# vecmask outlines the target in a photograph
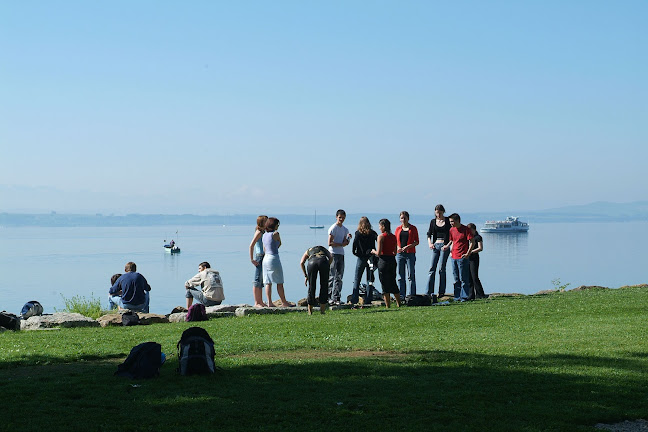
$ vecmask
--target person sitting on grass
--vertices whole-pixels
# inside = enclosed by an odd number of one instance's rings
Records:
[[[194,299],[199,303],[206,307],[211,306],[220,305],[225,298],[224,294],[222,281],[218,271],[213,270],[208,262],[201,262],[198,267],[199,272],[193,277],[185,282],[186,295],[185,293],[187,309],[193,304]]]
[[[117,278],[109,290],[110,295],[109,300],[111,307],[117,306],[122,309],[148,313],[149,309],[150,298],[149,293],[151,288],[146,279],[141,274],[136,272],[136,264],[133,262],[128,262],[125,266],[125,273]]]
[[[328,281],[330,269],[330,264],[332,257],[331,253],[323,246],[315,246],[308,249],[302,257],[300,264],[305,277],[305,285],[308,286],[308,294],[307,298],[308,304],[308,314],[312,316],[313,306],[319,302],[320,309],[320,313],[324,315],[328,302]],[[318,273],[320,278],[320,288],[318,301],[314,298]],[[306,270],[305,264],[308,260],[308,265]]]

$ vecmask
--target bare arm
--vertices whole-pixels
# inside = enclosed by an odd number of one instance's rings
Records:
[[[374,250],[371,252],[378,256],[381,255],[383,246],[384,236],[379,236],[377,240],[377,248]]]
[[[304,276],[307,277],[307,274],[305,266],[305,262],[307,261],[308,257],[308,250],[307,250],[302,257],[300,263]]]
[[[258,262],[254,260],[254,248],[257,241],[261,238],[262,234],[262,232],[257,229],[255,232],[253,239],[249,247],[249,250],[250,260],[256,267],[258,264]]]
[[[469,247],[467,251],[463,256],[462,254],[462,258],[467,258],[472,252],[474,245],[474,241],[473,243],[472,238],[469,243]]]
[[[472,249],[471,253],[477,253],[483,251],[483,242],[481,241],[476,242],[477,245],[478,246],[473,249]]]
[[[280,235],[278,231],[276,231],[273,235],[274,240],[278,241],[278,244],[277,248],[278,248],[282,245]]]

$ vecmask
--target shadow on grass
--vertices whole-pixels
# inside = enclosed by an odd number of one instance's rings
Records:
[[[596,358],[568,355],[544,355],[532,358],[443,351],[421,351],[405,354],[370,353],[346,357],[339,354],[328,356],[326,352],[307,351],[284,360],[232,356],[218,360],[223,370],[209,377],[180,377],[175,373],[176,361],[172,360],[163,366],[160,378],[143,381],[130,381],[112,376],[118,361],[98,361],[0,370],[0,391],[5,397],[0,409],[3,427],[12,429],[24,426],[24,413],[30,413],[30,427],[51,430],[123,430],[160,430],[181,428],[187,430],[338,430],[558,431],[594,430],[591,426],[598,422],[608,422],[645,416],[645,401],[648,396],[648,376],[646,372],[646,353],[633,353],[633,358]],[[118,420],[120,409],[126,419]]]

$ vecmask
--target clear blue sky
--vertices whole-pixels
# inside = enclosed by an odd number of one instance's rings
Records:
[[[623,202],[648,199],[645,169],[648,151],[648,2],[642,1],[236,1],[20,1],[0,1],[0,211],[187,213],[205,214],[334,211],[431,213],[438,202],[453,211],[532,210],[599,201]]]

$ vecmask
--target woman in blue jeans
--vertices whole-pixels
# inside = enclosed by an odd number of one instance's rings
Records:
[[[409,223],[409,213],[403,210],[400,214],[401,225],[396,228],[395,233],[397,241],[397,252],[396,259],[398,275],[398,281],[400,296],[403,300],[406,296],[407,280],[410,280],[410,295],[416,295],[416,280],[415,275],[416,247],[419,243],[419,238],[416,226]]]
[[[446,285],[446,265],[450,254],[450,250],[442,250],[443,246],[449,243],[449,231],[451,227],[449,218],[444,217],[445,209],[443,205],[439,204],[435,207],[435,219],[431,220],[429,228],[427,232],[427,237],[429,246],[432,251],[432,259],[429,274],[427,294],[431,296],[434,292],[436,270],[440,261],[439,274],[439,282],[438,297],[445,295]]]
[[[269,216],[263,215],[257,216],[257,224],[252,242],[250,243],[249,250],[250,261],[255,268],[255,274],[253,282],[253,289],[254,307],[260,308],[268,306],[263,302],[262,297],[263,280],[262,279],[262,264],[264,256],[262,237],[265,232],[265,225]]]
[[[352,248],[352,252],[357,258],[351,303],[356,305],[359,301],[359,289],[362,276],[366,270],[367,288],[364,300],[365,305],[371,303],[371,292],[375,279],[373,266],[369,266],[369,261],[373,256],[371,252],[376,248],[377,233],[373,230],[368,218],[364,216],[359,219],[358,229],[355,234]]]

